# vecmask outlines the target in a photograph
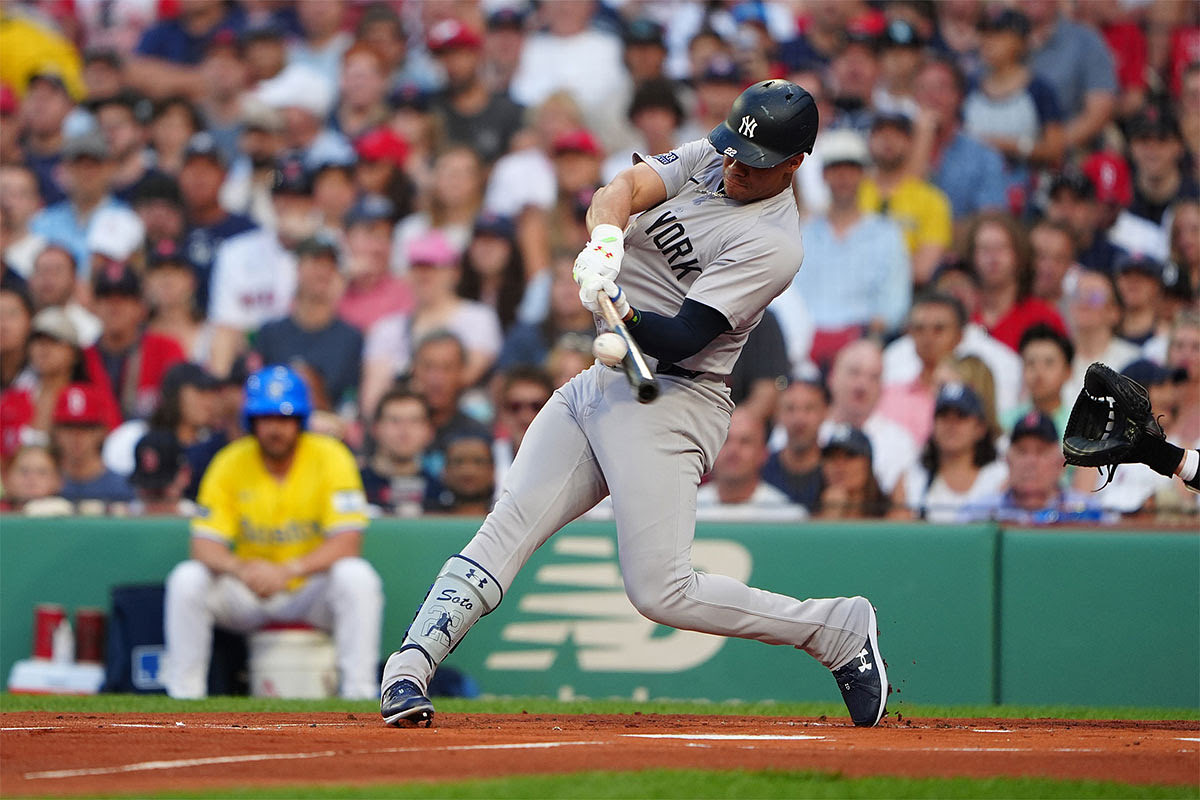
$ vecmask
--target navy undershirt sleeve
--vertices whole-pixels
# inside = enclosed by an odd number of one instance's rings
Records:
[[[636,322],[628,325],[631,334],[645,353],[664,363],[675,363],[695,355],[719,335],[730,329],[730,325],[724,314],[714,308],[690,299],[685,299],[677,315],[670,317],[647,311],[636,311]]]

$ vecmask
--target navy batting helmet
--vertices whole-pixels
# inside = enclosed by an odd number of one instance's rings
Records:
[[[727,119],[712,130],[707,138],[717,151],[749,166],[759,168],[773,167],[800,153],[811,153],[818,127],[818,112],[814,98],[808,91],[787,80],[774,79],[757,83],[743,91],[734,102]]]

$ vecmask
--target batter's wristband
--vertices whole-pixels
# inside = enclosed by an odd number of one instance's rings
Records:
[[[627,328],[631,329],[637,326],[641,320],[641,316],[639,311],[631,306],[630,308],[632,315],[625,323]]]

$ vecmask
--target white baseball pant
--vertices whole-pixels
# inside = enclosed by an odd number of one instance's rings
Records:
[[[505,481],[499,501],[461,555],[484,568],[506,591],[525,562],[551,535],[611,493],[616,521],[619,563],[626,593],[637,610],[651,620],[676,628],[800,647],[830,669],[843,665],[864,646],[870,617],[870,603],[861,597],[800,600],[747,586],[728,576],[695,572],[691,565],[696,489],[726,438],[732,406],[727,389],[718,382],[658,376],[663,390],[654,404],[638,404],[623,373],[596,364],[559,389],[532,423]],[[440,576],[404,641],[410,646],[391,655],[384,669],[383,687],[402,677],[426,687],[436,665],[417,648],[442,653],[449,649],[428,641],[426,617],[432,618],[442,581]],[[452,648],[480,614],[478,609],[452,631]],[[445,586],[461,592],[458,581]]]
[[[202,562],[190,560],[174,567],[166,582],[164,631],[166,648],[165,684],[170,697],[188,699],[205,697],[214,625],[240,633],[254,632],[271,622],[303,622],[333,633],[341,697],[348,699],[366,699],[378,697],[377,667],[380,645],[383,604],[382,580],[365,558],[350,557],[337,560],[327,572],[310,576],[300,588],[262,599],[232,575],[215,576]]]

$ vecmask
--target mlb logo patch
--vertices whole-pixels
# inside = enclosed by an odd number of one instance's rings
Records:
[[[672,152],[655,155],[652,158],[665,166],[678,160],[679,157],[677,153]]]

